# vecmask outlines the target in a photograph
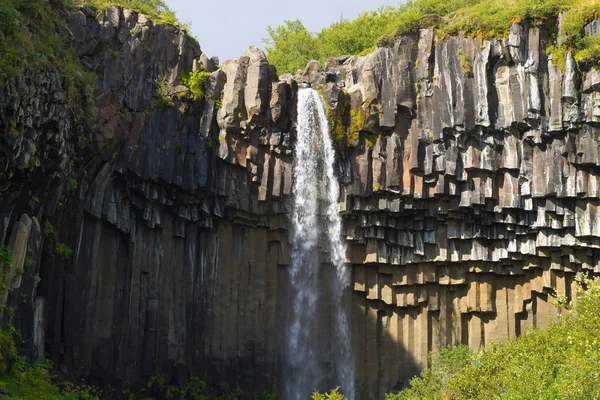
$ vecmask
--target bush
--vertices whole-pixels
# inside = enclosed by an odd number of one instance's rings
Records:
[[[15,343],[15,339],[18,335],[12,326],[9,326],[9,328],[5,330],[0,331],[0,374],[6,373],[12,363],[16,358],[18,354],[17,349]]]
[[[535,26],[547,26],[558,40],[559,46],[549,50],[557,53],[555,59],[560,65],[564,64],[564,55],[569,51],[573,51],[576,58],[587,68],[597,65],[600,60],[600,51],[597,40],[583,38],[583,27],[600,15],[600,0],[448,0],[410,0],[396,8],[388,6],[374,11],[362,13],[358,18],[352,21],[341,19],[317,33],[308,32],[301,21],[285,21],[284,25],[275,28],[267,27],[268,37],[264,39],[269,60],[282,73],[295,73],[297,69],[303,69],[312,58],[323,63],[329,57],[365,54],[376,46],[389,47],[399,36],[417,32],[422,28],[435,28],[439,38],[457,34],[486,38],[506,36],[512,23],[526,21]],[[565,11],[561,32],[553,32],[557,16]]]
[[[56,253],[62,256],[63,258],[68,259],[72,256],[73,251],[70,247],[65,244],[58,242],[57,242],[55,247]]]
[[[269,37],[264,39],[269,60],[277,69],[281,73],[295,73],[299,69],[304,69],[308,61],[312,59],[319,59],[319,50],[316,46],[316,41],[312,33],[308,31],[300,20],[291,21],[285,20],[285,26],[279,26],[274,29],[268,26],[267,30]]]
[[[410,382],[410,387],[399,393],[387,395],[386,400],[429,399],[453,398],[458,399],[583,399],[600,398],[600,375],[597,370],[600,361],[600,279],[582,279],[579,286],[576,306],[562,318],[562,322],[543,330],[535,329],[515,339],[492,342],[477,356],[463,346],[439,350],[439,355],[432,355],[430,366]]]
[[[330,392],[321,393],[315,390],[312,394],[311,397],[312,400],[348,400],[342,394],[338,392],[339,388],[340,387],[336,387],[336,388],[329,391]]]
[[[206,84],[211,73],[205,72],[202,64],[199,69],[190,73],[187,77],[181,79],[182,85],[187,86],[190,90],[192,94],[194,101],[198,101],[203,100],[205,96],[205,92]]]

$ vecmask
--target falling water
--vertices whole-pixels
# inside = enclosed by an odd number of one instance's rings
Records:
[[[312,89],[301,89],[298,96],[298,129],[293,189],[294,196],[293,215],[292,265],[290,269],[292,308],[287,335],[287,370],[284,379],[284,400],[307,400],[326,371],[321,370],[318,333],[317,304],[320,294],[319,274],[319,254],[322,249],[329,253],[331,263],[335,269],[332,283],[325,295],[333,304],[334,319],[332,325],[320,330],[333,334],[330,343],[333,357],[335,385],[341,386],[341,390],[349,400],[354,400],[354,364],[350,344],[350,331],[343,296],[350,282],[349,268],[344,263],[346,247],[342,240],[341,219],[338,213],[339,188],[333,169],[335,156],[328,131],[328,123],[323,105],[317,92]],[[327,238],[322,244],[320,239],[324,234]]]

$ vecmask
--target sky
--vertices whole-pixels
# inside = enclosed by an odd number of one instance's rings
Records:
[[[337,20],[342,16],[347,19],[353,19],[363,11],[375,10],[382,5],[387,4],[397,6],[399,1],[372,0],[368,1],[360,0],[305,0],[298,2],[275,0],[165,0],[168,6],[175,11],[180,21],[191,23],[192,33],[198,40],[202,50],[209,57],[218,56],[221,63],[225,60],[239,57],[248,46],[254,45],[264,50],[262,39],[267,36],[266,29],[269,25],[274,28],[288,20],[300,19],[308,30],[315,32]]]

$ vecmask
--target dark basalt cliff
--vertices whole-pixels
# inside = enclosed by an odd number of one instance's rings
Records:
[[[563,73],[545,54],[548,33],[524,24],[514,25],[507,39],[490,40],[454,37],[438,42],[430,29],[404,38],[365,57],[330,59],[324,69],[312,62],[301,75],[279,77],[260,51],[254,47],[218,68],[187,35],[171,26],[156,25],[134,12],[112,7],[99,14],[87,7],[70,13],[71,44],[98,79],[94,95],[98,120],[93,130],[86,129],[59,72],[32,69],[4,86],[0,98],[0,165],[0,241],[11,249],[13,268],[5,268],[2,321],[16,325],[24,337],[22,352],[38,359],[46,352],[66,376],[112,386],[143,384],[148,377],[160,375],[176,380],[192,373],[223,387],[241,388],[247,392],[270,390],[279,378],[282,338],[289,305],[287,268],[290,258],[288,209],[291,189],[298,85],[310,84],[320,90],[330,109],[333,135],[338,139],[340,202],[353,281],[349,292],[358,399],[374,399],[402,385],[425,365],[427,352],[441,345],[464,343],[477,349],[494,339],[518,335],[530,326],[544,327],[558,312],[549,295],[571,296],[576,274],[600,269],[600,252],[600,71],[579,72],[571,56]],[[204,99],[196,103],[177,78],[202,64],[210,73]],[[175,107],[155,107],[156,80],[164,76]],[[330,318],[331,308],[322,297],[322,319]]]

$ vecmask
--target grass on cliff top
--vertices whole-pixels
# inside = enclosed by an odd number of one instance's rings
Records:
[[[66,24],[65,11],[72,6],[71,0],[53,0],[49,2],[41,0],[0,0],[0,88],[5,87],[10,80],[20,75],[27,68],[35,70],[46,69],[58,70],[64,79],[63,83],[69,94],[69,104],[78,110],[83,106],[84,113],[80,115],[82,122],[88,125],[93,124],[95,118],[93,112],[92,93],[96,78],[93,74],[85,69],[75,52],[67,47],[68,37],[68,31]]]
[[[545,329],[534,329],[517,338],[489,343],[481,352],[477,353],[465,346],[441,349],[429,356],[429,367],[410,382],[410,387],[399,393],[387,395],[386,400],[445,399],[600,399],[600,308],[600,278],[581,280],[574,307],[562,300],[558,302],[570,309],[561,319],[559,324],[554,324]]]
[[[19,75],[25,67],[33,68],[43,66],[65,67],[70,63],[78,62],[78,58],[67,45],[69,40],[68,33],[66,11],[76,5],[89,5],[101,10],[113,5],[117,5],[129,8],[144,14],[158,24],[171,24],[183,29],[188,29],[188,26],[179,22],[174,12],[161,0],[53,0],[49,2],[42,0],[0,0],[0,85],[7,79]],[[70,57],[70,62],[65,60]]]
[[[89,5],[100,11],[112,6],[119,6],[136,11],[145,15],[157,24],[170,24],[188,32],[190,31],[190,27],[189,23],[181,23],[178,19],[174,11],[162,0],[74,0],[75,4],[82,5]]]
[[[309,60],[315,59],[323,63],[327,58],[345,55],[358,55],[368,53],[376,46],[389,46],[400,36],[416,32],[422,28],[434,28],[439,38],[460,33],[464,35],[486,38],[506,36],[512,23],[527,21],[536,26],[546,26],[553,31],[558,13],[565,12],[561,32],[553,32],[554,45],[549,50],[557,53],[558,62],[564,62],[564,57],[568,51],[572,51],[578,61],[587,68],[598,65],[600,58],[600,43],[597,39],[583,38],[583,26],[600,16],[600,0],[410,0],[398,7],[384,6],[375,11],[364,12],[356,19],[351,21],[343,18],[317,33],[309,32],[300,20],[288,21],[275,28],[267,27],[268,38],[263,39],[269,61],[276,66],[279,73],[293,73],[304,68]]]

